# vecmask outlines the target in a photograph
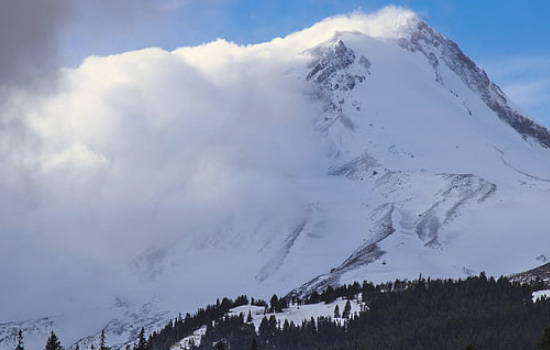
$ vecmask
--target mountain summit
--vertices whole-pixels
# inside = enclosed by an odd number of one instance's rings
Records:
[[[17,162],[16,171],[31,184],[23,190],[2,177],[9,198],[27,198],[21,205],[4,213],[6,226],[24,233],[28,243],[22,250],[20,240],[4,238],[3,249],[21,251],[8,262],[6,294],[0,347],[13,348],[17,328],[43,341],[52,327],[61,330],[60,338],[79,342],[81,349],[91,346],[103,327],[118,348],[133,340],[142,325],[153,331],[172,316],[164,310],[188,312],[223,295],[300,295],[332,285],[365,280],[376,282],[422,276],[460,278],[485,271],[489,275],[506,275],[534,268],[547,260],[550,196],[550,133],[523,113],[455,43],[441,35],[410,11],[391,7],[377,13],[332,17],[300,32],[262,44],[241,46],[222,40],[170,52],[154,48],[105,57],[90,57],[79,68],[63,70],[59,91],[29,109],[25,127],[32,140],[20,146],[25,162]],[[19,293],[39,275],[40,289]],[[84,308],[92,315],[84,321],[74,321]],[[15,309],[13,299],[28,308]]]

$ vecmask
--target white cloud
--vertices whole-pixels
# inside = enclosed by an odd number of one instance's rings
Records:
[[[291,70],[288,57],[267,55],[256,47],[243,47],[219,41],[204,48],[191,48],[170,52],[159,49],[148,49],[105,57],[89,57],[79,68],[62,70],[57,93],[41,98],[21,92],[11,106],[5,106],[7,112],[19,111],[25,117],[22,127],[26,135],[17,152],[7,143],[1,154],[8,155],[2,164],[12,172],[0,174],[0,186],[3,191],[0,208],[4,232],[0,239],[0,265],[15,285],[21,286],[43,275],[62,283],[73,278],[75,273],[123,269],[130,260],[151,246],[166,245],[185,236],[198,236],[207,227],[216,227],[229,220],[264,220],[277,214],[281,221],[298,216],[304,208],[293,186],[293,176],[308,171],[318,163],[319,154],[324,154],[323,145],[312,127],[316,114],[303,93],[305,80],[279,79]],[[64,260],[72,261],[76,255],[81,262],[75,271],[65,272]],[[97,282],[78,279],[79,290]],[[45,286],[39,293],[56,293]],[[9,251],[20,251],[15,260]],[[6,298],[17,297],[6,290]]]

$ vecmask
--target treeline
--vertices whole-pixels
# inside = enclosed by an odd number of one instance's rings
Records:
[[[53,330],[47,340],[45,345],[44,350],[66,350],[61,344],[61,342]],[[145,338],[144,328],[142,328],[139,334],[138,341],[134,345],[133,350],[147,350],[147,341]],[[111,347],[107,346],[105,331],[102,330],[97,350],[111,350]],[[23,331],[20,329],[17,334],[17,340],[15,350],[25,350],[24,341]],[[77,343],[75,346],[75,350],[79,350],[79,346]],[[92,350],[96,349],[92,343],[91,348]],[[128,346],[128,350],[130,350]]]
[[[215,305],[209,305],[205,308],[201,308],[193,315],[187,313],[184,318],[180,316],[174,320],[170,321],[165,328],[158,332],[155,332],[149,336],[148,342],[148,350],[169,350],[171,346],[182,339],[191,335],[196,330],[203,326],[211,323],[214,321],[222,319],[232,308],[249,304],[249,300],[247,296],[243,295],[238,297],[234,300],[228,298],[218,299]],[[267,307],[267,303],[262,300],[255,300],[252,298],[251,303],[258,306]]]
[[[397,281],[376,285],[369,283],[355,283],[335,288],[329,287],[320,293],[314,292],[303,298],[294,297],[278,298],[275,294],[268,303],[263,300],[255,300],[243,295],[234,300],[227,298],[199,310],[194,314],[181,315],[167,324],[162,330],[146,337],[143,327],[132,350],[169,350],[174,344],[191,335],[200,328],[206,326],[206,330],[199,344],[190,344],[193,350],[227,349],[252,350],[327,350],[481,350],[488,349],[511,350],[550,350],[550,300],[543,299],[535,303],[531,300],[534,286],[510,282],[505,278],[487,278],[483,273],[478,276],[460,280],[435,280],[420,278],[414,281]],[[297,324],[287,321],[279,322],[275,314],[286,309],[289,303],[296,305],[321,303],[331,303],[339,298],[354,299],[359,298],[364,306],[360,312],[350,316],[347,303],[341,315],[347,314],[344,321],[339,317],[340,311],[335,306],[334,315],[338,320],[328,317],[312,318]],[[251,314],[228,315],[229,311],[236,307],[249,304],[264,307],[264,316],[256,331]],[[63,348],[53,331],[45,346],[45,350],[59,350]],[[98,346],[98,350],[109,350],[103,331]],[[16,350],[24,350],[22,331],[19,331]]]
[[[200,343],[191,347],[198,350],[222,349],[267,350],[335,350],[344,349],[375,350],[426,350],[495,349],[506,350],[529,349],[550,350],[550,340],[547,348],[537,347],[543,330],[550,325],[550,300],[542,300],[536,303],[532,302],[532,286],[509,282],[506,278],[493,279],[482,275],[462,280],[435,280],[420,278],[414,281],[398,281],[377,285],[369,283],[347,285],[336,288],[329,287],[321,293],[314,293],[303,299],[291,298],[290,303],[301,304],[324,302],[329,303],[341,297],[352,299],[360,295],[367,307],[343,324],[328,317],[306,320],[300,324],[286,321],[281,324],[266,306],[266,313],[257,332],[249,317],[244,315],[224,316],[234,303],[229,299],[225,302],[226,308],[222,311],[220,302],[206,309],[218,310],[217,317],[202,317],[206,322],[195,322],[194,317],[189,315],[180,323],[191,325],[179,336],[173,334],[174,324],[170,324],[162,331],[150,338],[151,350],[165,350],[200,327],[208,325]],[[161,338],[171,341],[159,342]]]

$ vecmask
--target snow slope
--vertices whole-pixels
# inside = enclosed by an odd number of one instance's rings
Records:
[[[382,281],[419,276],[462,277],[484,271],[489,275],[506,275],[538,266],[540,256],[550,256],[547,236],[550,181],[549,131],[525,116],[453,42],[440,35],[410,11],[391,7],[375,13],[333,17],[302,31],[260,45],[240,46],[220,40],[205,45],[168,52],[155,48],[106,57],[90,57],[79,68],[62,71],[60,91],[34,104],[20,97],[30,108],[26,125],[32,141],[21,144],[14,176],[2,175],[0,184],[7,194],[0,204],[7,208],[1,215],[9,232],[21,232],[21,239],[0,236],[0,251],[5,260],[1,271],[8,279],[1,300],[5,312],[0,330],[0,348],[13,348],[15,329],[23,328],[31,344],[43,344],[50,329],[57,329],[65,346],[79,341],[80,349],[89,348],[104,327],[109,341],[119,347],[129,342],[142,325],[153,331],[174,313],[191,311],[222,296],[252,294],[266,298],[271,295],[297,294],[357,280]],[[40,288],[31,291],[23,287],[38,279]],[[126,299],[134,300],[129,307],[117,307]],[[79,320],[84,309],[90,316]]]
[[[228,315],[233,316],[237,316],[242,314],[246,320],[250,312],[252,321],[258,333],[260,325],[264,317],[269,318],[274,316],[280,328],[287,321],[296,325],[301,325],[303,321],[308,321],[312,319],[315,321],[320,317],[330,318],[342,325],[348,320],[342,317],[334,318],[334,311],[337,305],[340,313],[344,310],[347,300],[343,298],[337,298],[336,300],[328,304],[321,302],[322,303],[304,305],[292,304],[281,312],[276,313],[272,312],[267,312],[264,307],[252,305],[246,305],[233,308]],[[190,336],[183,339],[172,347],[173,350],[182,349],[189,349],[191,344],[200,345],[201,336],[206,333],[206,325],[196,331]],[[357,295],[357,298],[350,300],[351,309],[349,318],[354,318],[356,314],[362,311],[364,304]]]

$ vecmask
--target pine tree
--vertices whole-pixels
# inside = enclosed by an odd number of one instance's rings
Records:
[[[251,314],[251,311],[249,311],[247,317],[247,322],[249,323],[253,321],[253,318]]]
[[[214,350],[224,350],[226,349],[225,345],[223,341],[219,341],[215,346]]]
[[[278,298],[276,294],[274,294],[270,300],[270,311],[273,312],[276,310],[278,301]]]
[[[337,304],[334,309],[334,318],[340,318],[341,316],[340,312],[339,307]]]
[[[258,329],[260,337],[264,338],[268,337],[269,333],[269,324],[268,320],[266,316],[264,316],[259,325]]]
[[[48,339],[46,343],[45,350],[63,350],[63,348],[58,338],[54,332],[52,330],[50,336]]]
[[[137,342],[134,345],[134,350],[147,350],[147,341],[146,341],[144,328],[142,327],[139,333]]]
[[[342,317],[348,319],[350,317],[351,309],[351,304],[349,300],[347,300],[347,301],[344,308],[342,315]]]
[[[21,329],[18,332],[17,341],[17,345],[15,349],[16,350],[24,350],[24,348],[23,333]]]
[[[319,303],[320,297],[319,293],[317,291],[313,291],[310,295],[306,302],[306,304],[314,304]]]
[[[100,338],[99,350],[109,350],[111,349],[107,346],[106,345],[106,339],[105,330],[102,330]]]
[[[277,312],[282,312],[284,308],[285,309],[288,308],[288,304],[285,298],[280,298],[277,302],[277,304],[275,310]]]

